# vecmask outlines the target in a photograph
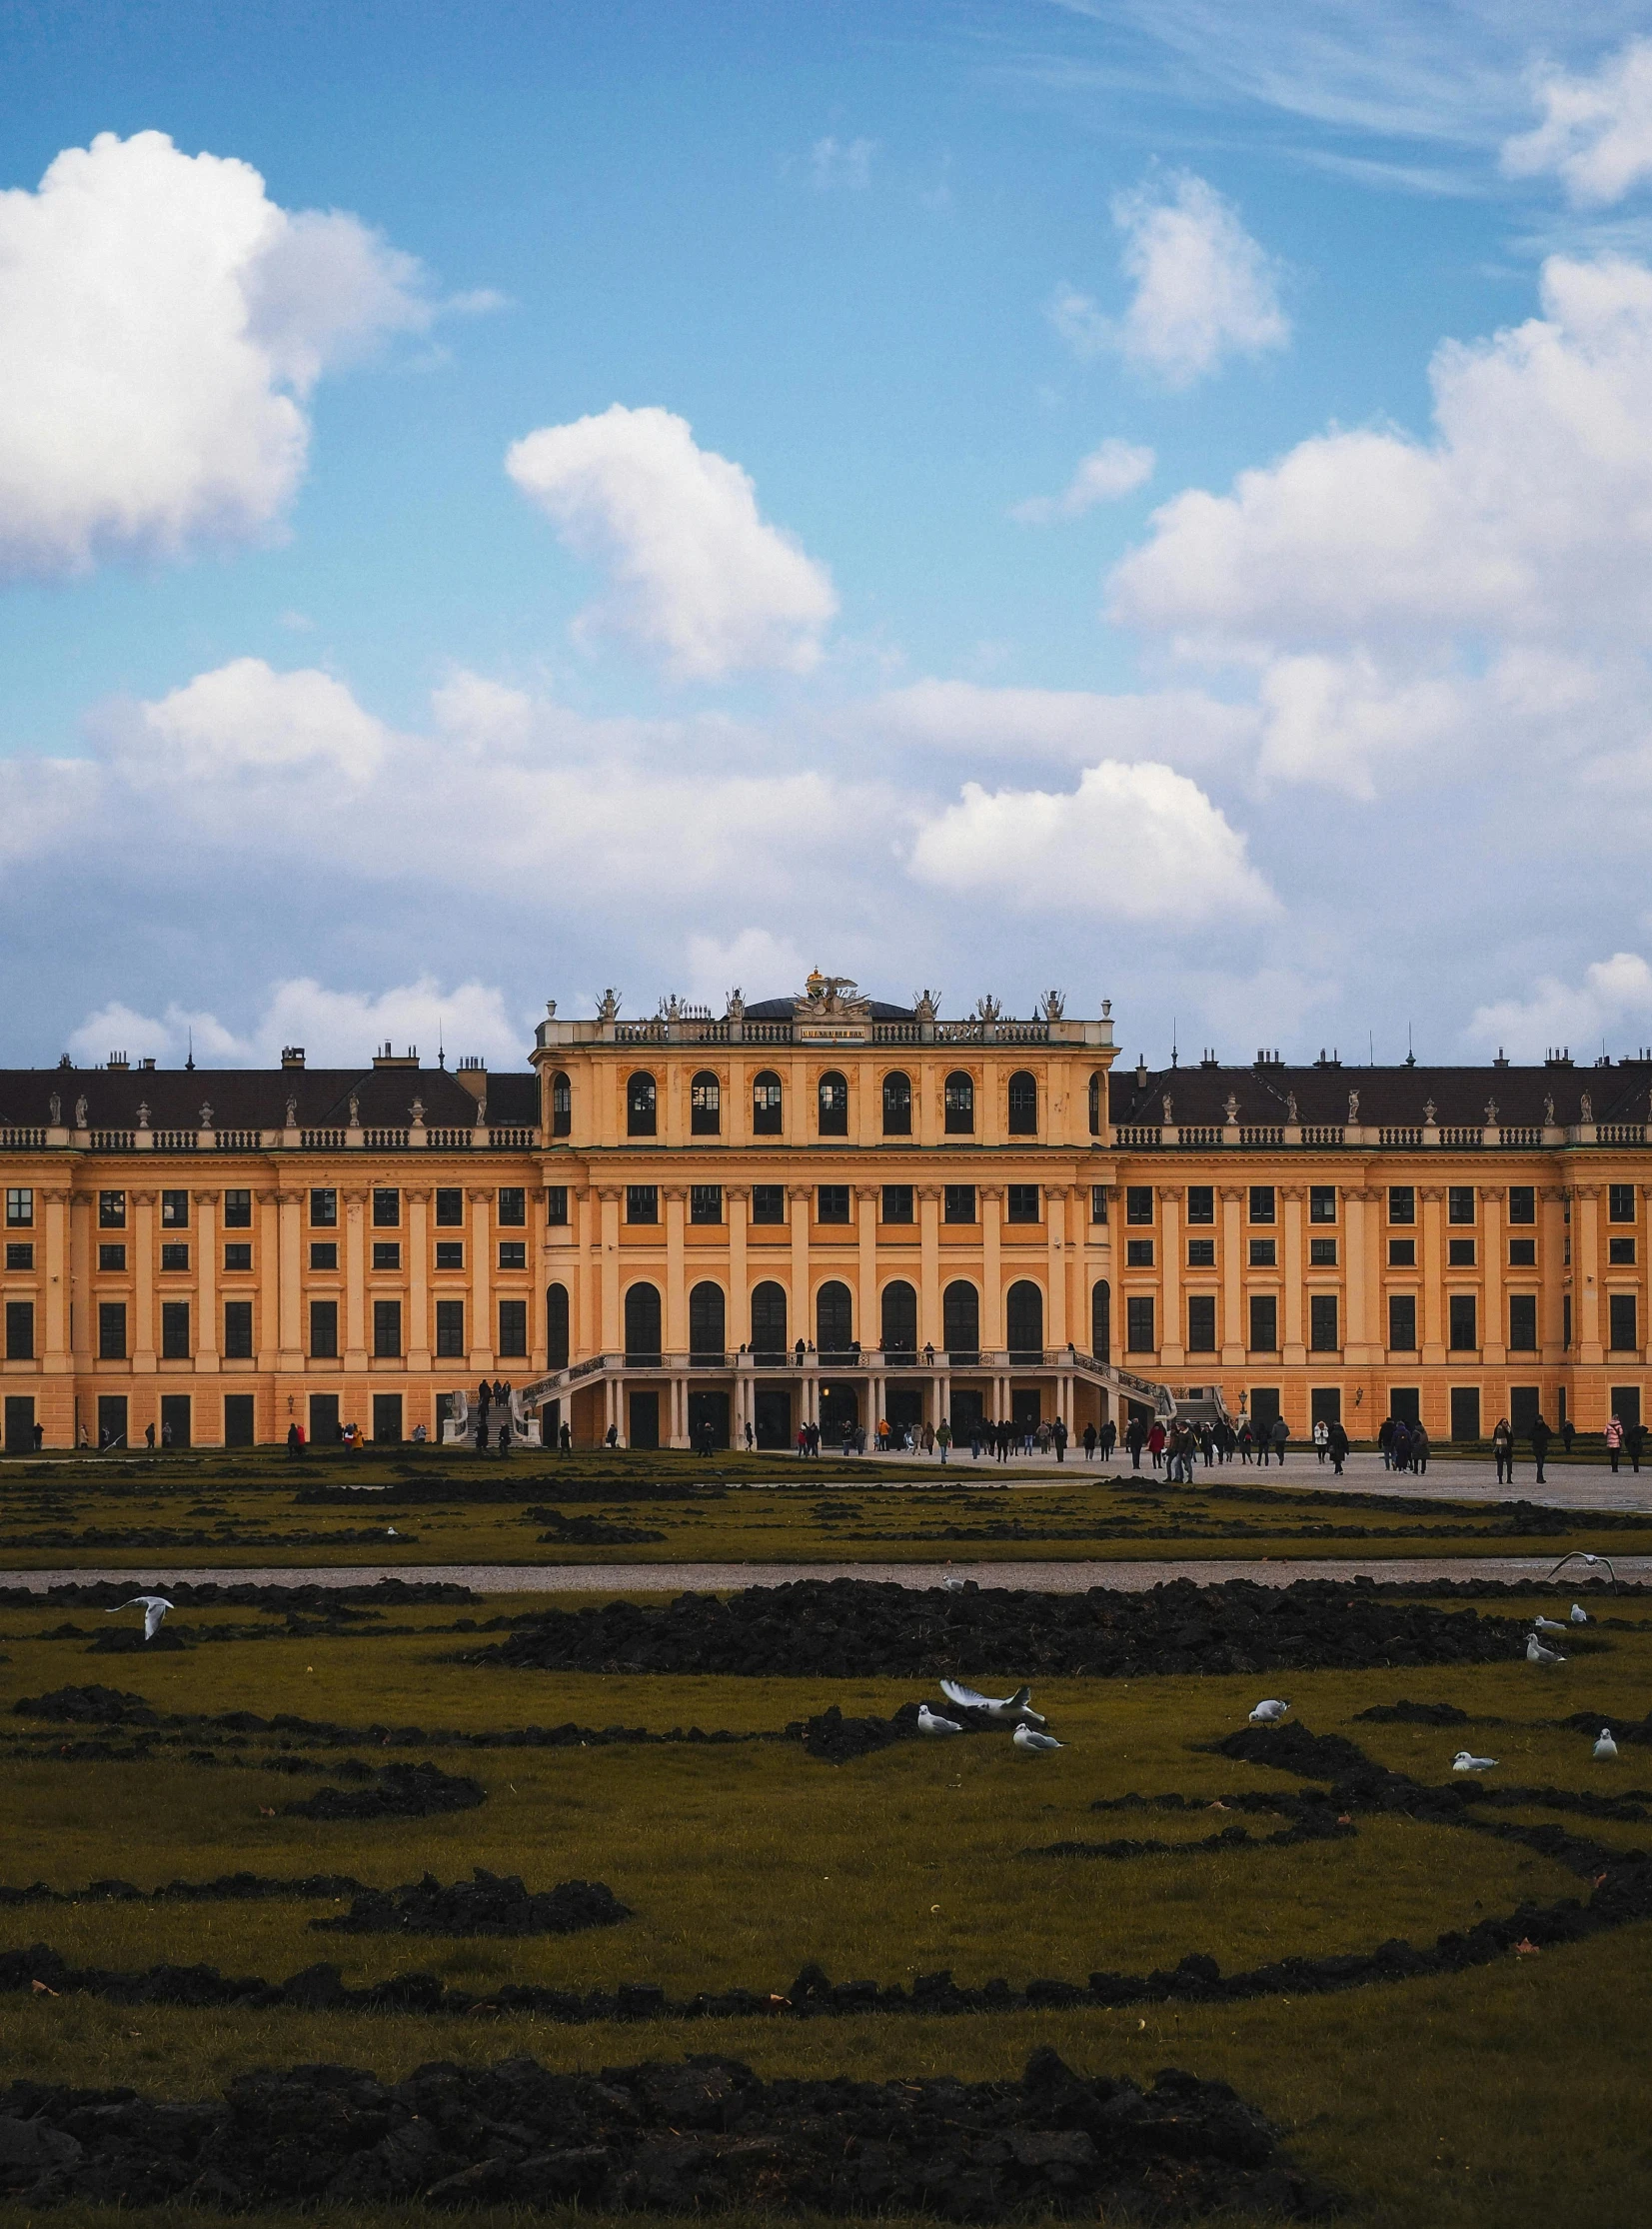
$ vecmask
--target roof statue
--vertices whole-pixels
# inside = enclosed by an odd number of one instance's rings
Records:
[[[298,1127],[298,1113],[296,1097],[288,1097],[286,1104],[286,1128],[291,1129]]]
[[[1356,1090],[1349,1093],[1348,1098],[1347,1121],[1350,1125],[1357,1124],[1359,1117],[1359,1109],[1360,1093]]]
[[[1224,1103],[1224,1114],[1227,1125],[1232,1125],[1237,1122],[1239,1110],[1236,1095],[1230,1092]]]
[[[1424,1102],[1423,1118],[1425,1126],[1434,1125],[1436,1121],[1437,1111],[1435,1102],[1431,1099]]]
[[[89,1107],[87,1099],[83,1096],[77,1099],[75,1107],[75,1128],[84,1129],[88,1127]]]
[[[1039,1003],[1038,1012],[1047,1022],[1058,1022],[1064,1018],[1064,996],[1062,992],[1053,989],[1046,992]]]
[[[914,1016],[920,1024],[933,1023],[937,1016],[941,993],[925,988],[918,994],[913,1003]]]
[[[993,995],[987,994],[978,999],[976,1007],[976,1016],[983,1024],[995,1022],[1001,1013],[1000,1004]]]
[[[140,1103],[137,1113],[137,1127],[141,1130],[148,1130],[151,1126],[151,1110],[147,1102]],[[54,1098],[54,1109],[57,1104]]]
[[[738,986],[730,990],[727,996],[726,1007],[726,1019],[733,1023],[743,1020],[746,1005],[742,988]]]
[[[1544,1104],[1544,1122],[1547,1127],[1555,1126],[1556,1117],[1554,1097],[1550,1094],[1545,1097]]]
[[[1167,1093],[1162,1096],[1162,1119],[1165,1125],[1173,1124],[1172,1099],[1171,1095]]]
[[[1586,1092],[1581,1095],[1580,1100],[1579,1122],[1585,1124],[1591,1124],[1594,1119],[1591,1095]]]
[[[54,1092],[49,1098],[49,1120],[53,1127],[61,1126],[62,1107],[61,1097]]]
[[[211,1131],[213,1127],[213,1111],[210,1103],[203,1103],[199,1113],[198,1128],[203,1131]]]
[[[1287,1092],[1286,1099],[1286,1122],[1294,1123],[1298,1122],[1299,1118],[1296,1097],[1294,1092]]]
[[[410,1109],[410,1120],[415,1127],[423,1124],[425,1112],[423,1100],[415,1097]]]
[[[357,1095],[353,1093],[349,1096],[348,1105],[348,1125],[353,1128],[359,1126],[359,1101]]]
[[[1498,1106],[1495,1099],[1490,1099],[1486,1104],[1484,1112],[1485,1123],[1487,1127],[1496,1126],[1498,1121]]]
[[[817,969],[811,969],[804,993],[797,1003],[799,1011],[815,1016],[832,1017],[863,1016],[869,1012],[869,998],[861,995],[854,979],[825,976]]]
[[[597,1008],[597,1020],[601,1023],[613,1023],[620,1013],[621,992],[610,986],[604,992]]]

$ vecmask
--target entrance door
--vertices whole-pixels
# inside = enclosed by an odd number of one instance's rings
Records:
[[[34,1443],[35,1402],[32,1396],[6,1396],[4,1402],[4,1442],[7,1453],[22,1453],[32,1451]]]
[[[309,1397],[309,1440],[313,1446],[325,1448],[336,1444],[340,1437],[339,1394],[312,1393]]]
[[[1280,1415],[1280,1396],[1278,1387],[1251,1387],[1249,1397],[1249,1410],[1253,1434],[1259,1436],[1264,1430],[1269,1432]]]
[[[787,1450],[793,1445],[792,1400],[790,1389],[783,1386],[757,1386],[754,1391],[754,1423],[756,1446],[760,1449]]]
[[[885,1392],[884,1415],[893,1432],[900,1433],[909,1425],[916,1432],[922,1425],[923,1394],[920,1386],[899,1384],[886,1387]]]
[[[375,1442],[399,1443],[403,1436],[403,1396],[398,1393],[375,1393],[372,1397],[373,1438]]]
[[[1418,1421],[1420,1412],[1420,1398],[1419,1389],[1415,1387],[1391,1387],[1389,1391],[1389,1414],[1395,1419],[1411,1424]]]
[[[954,1441],[966,1442],[984,1423],[984,1398],[980,1389],[969,1387],[954,1387],[951,1392],[949,1417]]]
[[[224,1401],[224,1445],[229,1446],[252,1446],[255,1442],[255,1396],[251,1394],[228,1394]]]
[[[125,1396],[101,1395],[97,1402],[97,1440],[100,1447],[126,1444],[128,1424],[128,1404]]]
[[[823,1442],[839,1442],[847,1431],[858,1427],[859,1413],[857,1392],[852,1384],[823,1384],[820,1389],[820,1424]]]
[[[1480,1389],[1476,1386],[1450,1388],[1450,1434],[1452,1442],[1460,1444],[1479,1440],[1480,1434]]]
[[[701,1448],[709,1428],[714,1448],[727,1448],[730,1443],[730,1396],[726,1390],[707,1389],[690,1391],[688,1417],[691,1442],[696,1449]]]
[[[1510,1407],[1509,1418],[1512,1430],[1521,1439],[1528,1437],[1540,1413],[1541,1399],[1541,1387],[1514,1385],[1509,1390]]]
[[[541,1444],[545,1449],[560,1450],[560,1435],[562,1416],[562,1402],[560,1398],[554,1398],[541,1405]]]
[[[1041,1397],[1038,1388],[1011,1389],[1011,1419],[1017,1435],[1036,1431],[1041,1418]]]
[[[163,1444],[178,1448],[188,1448],[192,1443],[192,1397],[187,1394],[163,1394],[160,1401],[161,1438]]]
[[[658,1449],[660,1445],[660,1395],[657,1389],[631,1390],[628,1397],[629,1415],[628,1443],[632,1448]]]

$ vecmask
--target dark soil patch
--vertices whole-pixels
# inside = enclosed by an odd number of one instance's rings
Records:
[[[212,1551],[241,1547],[262,1549],[330,1547],[381,1542],[385,1536],[382,1528],[337,1529],[329,1531],[284,1531],[219,1527],[210,1531],[161,1526],[93,1527],[77,1530],[60,1527],[33,1533],[7,1533],[2,1543],[7,1550],[77,1550]],[[404,1543],[413,1544],[418,1534],[403,1534]]]
[[[348,1914],[312,1920],[312,1929],[353,1933],[403,1933],[462,1937],[559,1935],[618,1924],[634,1915],[605,1884],[572,1879],[543,1892],[529,1892],[520,1876],[499,1876],[477,1866],[470,1882],[458,1881],[445,1886],[428,1873],[419,1881],[389,1891],[360,1890]]]
[[[1594,1738],[1603,1728],[1610,1731],[1617,1742],[1652,1746],[1652,1711],[1643,1720],[1631,1720],[1609,1712],[1594,1712],[1584,1710],[1573,1713],[1558,1723]]]
[[[362,1614],[364,1610],[408,1607],[421,1604],[472,1604],[479,1599],[468,1587],[451,1582],[383,1578],[374,1582],[336,1587],[307,1582],[285,1586],[237,1582],[197,1582],[181,1578],[145,1585],[144,1591],[162,1592],[179,1608],[238,1607],[288,1614],[295,1611],[337,1619]],[[107,1609],[124,1606],[142,1580],[136,1572],[123,1580],[60,1583],[40,1590],[15,1586],[0,1588],[0,1611],[38,1609],[47,1605]]]
[[[13,1705],[13,1713],[56,1723],[86,1723],[160,1726],[162,1718],[142,1696],[97,1684],[68,1685],[38,1697],[20,1697]]]
[[[284,1806],[289,1814],[327,1821],[423,1816],[476,1808],[487,1799],[487,1792],[473,1777],[448,1774],[432,1763],[390,1763],[375,1771],[370,1784],[349,1791],[326,1785],[308,1798]]]
[[[582,1515],[571,1517],[554,1508],[535,1505],[524,1512],[529,1519],[547,1524],[550,1528],[537,1536],[540,1544],[629,1546],[663,1541],[668,1536],[662,1531],[613,1523],[603,1519]]]

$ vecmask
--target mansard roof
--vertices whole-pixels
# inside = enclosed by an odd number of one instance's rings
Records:
[[[744,1009],[746,1019],[756,1021],[792,1022],[800,1011],[797,998],[781,998],[749,1004]],[[915,1008],[908,1006],[900,1006],[869,999],[866,1003],[871,1020],[883,1022],[910,1022],[915,1018]]]
[[[65,1122],[72,1122],[76,1101],[85,1098],[90,1125],[101,1128],[136,1127],[140,1106],[147,1106],[152,1128],[197,1129],[203,1105],[210,1105],[217,1129],[282,1128],[289,1099],[296,1101],[300,1126],[321,1127],[345,1124],[353,1094],[364,1126],[405,1126],[416,1098],[430,1126],[472,1126],[477,1112],[477,1097],[445,1069],[386,1068],[238,1070],[224,1069],[57,1069],[0,1071],[0,1123],[46,1124],[55,1094]],[[538,1125],[539,1078],[531,1073],[488,1074],[485,1086],[490,1123]]]
[[[1161,1123],[1167,1095],[1176,1124],[1222,1124],[1229,1096],[1237,1102],[1237,1120],[1244,1125],[1279,1123],[1287,1118],[1289,1097],[1294,1096],[1298,1120],[1306,1124],[1346,1124],[1351,1095],[1357,1094],[1359,1124],[1420,1125],[1429,1102],[1441,1125],[1486,1124],[1488,1105],[1495,1103],[1497,1123],[1540,1126],[1546,1119],[1546,1102],[1553,1099],[1553,1122],[1570,1126],[1585,1118],[1580,1104],[1587,1095],[1595,1122],[1646,1121],[1652,1114],[1652,1059],[1593,1066],[1365,1066],[1259,1064],[1253,1067],[1199,1066],[1156,1069],[1138,1083],[1138,1070],[1115,1066],[1109,1080],[1109,1105],[1113,1123]]]

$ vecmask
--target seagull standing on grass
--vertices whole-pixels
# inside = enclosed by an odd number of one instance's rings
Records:
[[[963,1729],[959,1723],[930,1710],[926,1704],[920,1703],[917,1714],[917,1727],[920,1734],[934,1736],[955,1735],[961,1733]]]
[[[117,1614],[121,1610],[135,1606],[142,1606],[145,1612],[144,1627],[144,1638],[146,1642],[153,1639],[160,1628],[165,1616],[175,1605],[168,1599],[157,1594],[148,1594],[135,1597],[105,1612],[105,1614]]]
[[[1008,1698],[989,1698],[968,1686],[956,1681],[943,1679],[940,1684],[942,1694],[958,1706],[979,1711],[996,1721],[1041,1726],[1045,1723],[1044,1717],[1030,1708],[1030,1686],[1024,1685]]]
[[[1581,1625],[1589,1622],[1588,1616],[1580,1604],[1574,1601],[1570,1608],[1569,1620],[1572,1625]]]
[[[1533,1632],[1528,1638],[1526,1660],[1534,1665],[1549,1666],[1565,1663],[1568,1659],[1564,1655],[1545,1646]]]
[[[1269,1698],[1258,1702],[1249,1714],[1249,1722],[1253,1724],[1273,1724],[1283,1719],[1290,1707],[1288,1701],[1278,1698]]]
[[[1609,1728],[1603,1727],[1598,1738],[1593,1745],[1592,1754],[1596,1761],[1615,1761],[1619,1754],[1618,1746]]]
[[[1026,1723],[1016,1723],[1012,1738],[1014,1746],[1025,1753],[1040,1754],[1061,1749],[1065,1746],[1049,1734],[1034,1731]]]
[[[1478,1756],[1466,1750],[1458,1752],[1453,1761],[1452,1770],[1461,1773],[1472,1773],[1483,1772],[1495,1767],[1499,1760],[1485,1756]]]

